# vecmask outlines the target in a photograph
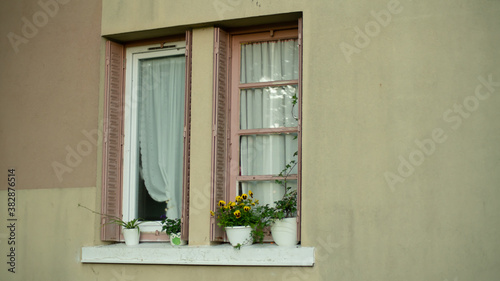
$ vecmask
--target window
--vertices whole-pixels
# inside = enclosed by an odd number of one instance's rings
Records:
[[[301,44],[297,25],[268,28],[263,28],[256,32],[247,32],[227,33],[220,29],[216,30],[215,40],[216,44],[215,64],[217,75],[214,99],[216,111],[214,115],[214,159],[213,208],[218,200],[228,200],[251,190],[260,203],[272,205],[283,196],[285,188],[274,181],[283,179],[279,174],[284,170],[287,164],[294,163],[288,173],[287,184],[298,191],[300,203],[301,137]],[[223,241],[223,231],[215,225],[215,219],[212,220],[212,241]],[[297,212],[300,216],[300,204]]]
[[[270,203],[280,197],[280,187],[273,182],[287,161],[297,159],[298,164],[289,178],[299,193],[298,216],[300,216],[301,104],[301,25],[300,18],[298,23],[255,29],[249,31],[225,32],[219,28],[215,29],[214,81],[212,139],[212,211],[218,200],[226,200],[250,189],[259,196],[262,203]],[[150,113],[152,109],[141,112],[141,105],[151,100],[144,94],[157,88],[150,80],[164,80],[160,70],[158,76],[149,75],[149,70],[158,64],[176,62],[182,66],[182,46],[185,46],[185,74],[177,77],[178,81],[185,80],[184,95],[183,161],[181,222],[183,239],[187,240],[188,228],[189,178],[191,55],[191,31],[184,36],[158,41],[151,46],[123,45],[108,41],[106,45],[106,66],[103,137],[102,213],[120,217],[126,212],[140,212],[141,206],[138,202],[140,186],[147,185],[146,175],[141,177],[141,170],[147,169],[141,158],[140,129],[137,125],[146,120],[141,114]],[[293,266],[314,266],[314,247],[277,247],[269,245],[248,248],[245,256],[233,251],[231,245],[186,247],[172,247],[167,243],[143,244],[133,249],[122,244],[105,246],[82,247],[82,263],[176,264],[206,265]],[[121,241],[120,228],[103,218],[101,228],[101,238],[106,241]],[[210,231],[210,241],[224,241],[224,231],[217,227],[212,216]],[[160,241],[153,232],[148,236],[141,233],[141,241]],[[204,81],[200,81],[205,88],[210,86]],[[143,216],[149,216],[149,209]],[[127,204],[135,206],[123,208]],[[151,217],[158,215],[153,211]],[[263,55],[259,58],[253,54]]]
[[[107,44],[106,98],[104,128],[103,195],[102,212],[111,215],[121,217],[126,221],[140,217],[148,222],[141,224],[142,241],[166,240],[166,235],[159,235],[161,228],[159,221],[162,215],[181,219],[183,239],[187,239],[188,179],[190,108],[190,31],[184,41],[164,41],[150,45],[127,47],[111,42]],[[120,227],[107,223],[107,219],[103,217],[102,240],[120,241]]]

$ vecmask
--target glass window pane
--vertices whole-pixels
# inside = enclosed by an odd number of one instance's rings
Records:
[[[246,83],[264,82],[286,80],[294,80],[298,79],[299,51],[298,42],[298,39],[250,43],[241,45],[241,56],[240,83]]]
[[[294,105],[294,102],[297,102],[297,85],[289,85],[289,86],[257,88],[245,89],[240,91],[240,129],[256,129],[267,128],[294,127],[298,126],[298,106]]]
[[[138,114],[138,148],[140,160],[138,158],[140,177],[146,190],[142,190],[142,194],[149,200],[138,200],[138,208],[145,218],[159,220],[161,215],[166,215],[170,218],[180,218],[182,211],[183,159],[183,144],[185,89],[185,56],[168,56],[138,60],[138,98],[137,102]],[[149,204],[153,201],[159,204]],[[167,213],[165,206],[167,201]]]
[[[160,219],[161,215],[165,215],[165,209],[168,207],[165,201],[158,202],[151,198],[148,192],[144,183],[144,178],[143,180],[142,175],[140,172],[139,177],[138,195],[137,193],[138,200],[137,213],[137,217],[147,221],[157,221]]]
[[[280,184],[273,181],[246,181],[244,182],[239,182],[239,195],[244,193],[248,194],[250,190],[254,193],[253,198],[255,200],[259,200],[259,205],[263,206],[264,205],[269,204],[270,206],[274,206],[274,202],[278,200],[282,199],[285,189],[284,184]],[[287,187],[291,187],[291,191],[297,190],[297,180],[287,180],[286,183]]]
[[[278,175],[292,160],[297,162],[297,156],[293,154],[298,151],[297,133],[292,133],[290,134],[273,134],[251,135],[240,136],[240,170],[241,175]],[[295,164],[290,174],[297,174],[297,168]]]

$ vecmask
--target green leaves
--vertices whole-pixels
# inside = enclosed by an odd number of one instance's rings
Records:
[[[139,230],[139,225],[143,223],[144,222],[139,219],[134,219],[130,221],[127,222],[119,219],[112,219],[111,218],[110,223],[118,224],[127,229],[131,229],[138,228]]]
[[[292,107],[291,112],[292,115],[295,120],[298,120],[298,116],[295,116],[294,113],[294,108],[298,103],[298,97],[295,92],[291,98]]]
[[[295,93],[291,98],[292,102],[291,100],[293,106],[295,106],[298,102],[298,97]]]
[[[296,159],[292,159],[279,174],[278,176],[285,178],[282,180],[275,180],[276,183],[282,185],[285,190],[283,197],[279,200],[274,202],[275,204],[274,208],[267,207],[270,209],[266,212],[272,220],[281,219],[295,216],[297,211],[297,191],[292,191],[290,186],[287,185],[287,178],[298,163]],[[296,151],[292,156],[297,156],[299,151]]]
[[[167,235],[174,234],[181,232],[181,221],[179,218],[173,219],[169,219],[165,216],[164,218],[162,215],[162,219],[164,219],[161,221],[162,225],[162,231],[165,231]]]

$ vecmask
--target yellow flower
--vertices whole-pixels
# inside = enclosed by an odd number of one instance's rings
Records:
[[[240,202],[242,200],[241,196],[236,196],[235,200],[236,202]]]
[[[255,203],[251,203],[252,206],[255,206]]]
[[[218,202],[218,206],[222,207],[225,206],[226,202],[225,204],[225,201],[221,200]]]
[[[210,209],[210,214],[211,216],[215,216],[215,213],[211,210]]]
[[[236,203],[230,201],[228,205],[230,209],[234,208],[236,205]]]
[[[242,194],[241,197],[244,201],[245,200],[248,198],[248,195],[246,194]]]
[[[255,204],[259,204],[259,200],[255,200]]]
[[[239,206],[244,206],[245,204],[244,203],[240,203]]]
[[[238,210],[234,212],[234,214],[238,220],[241,216],[241,212]]]
[[[252,199],[253,197],[253,193],[250,189],[249,191],[249,194]]]
[[[244,211],[248,211],[246,212],[250,211],[251,207],[249,206],[245,206],[244,209]]]

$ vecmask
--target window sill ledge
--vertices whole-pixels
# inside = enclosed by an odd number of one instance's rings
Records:
[[[241,266],[314,266],[314,248],[297,246],[293,247],[280,247],[274,244],[256,244],[249,246],[245,246],[238,250],[227,244],[211,246],[172,246],[168,243],[141,243],[136,246],[126,246],[123,242],[118,244],[86,247],[82,247],[82,263],[109,263],[132,264],[160,264],[183,265],[218,265]]]

